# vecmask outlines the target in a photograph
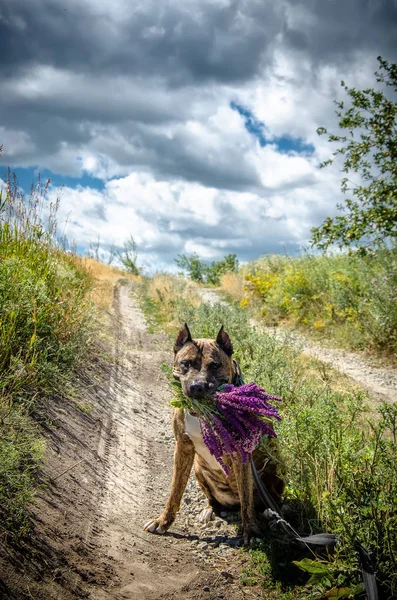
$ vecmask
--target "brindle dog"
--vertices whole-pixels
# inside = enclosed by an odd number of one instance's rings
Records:
[[[239,456],[224,456],[224,462],[230,467],[230,477],[226,476],[223,470],[204,444],[197,416],[184,409],[172,409],[172,425],[176,442],[173,475],[170,494],[165,509],[159,517],[146,523],[144,529],[153,533],[165,533],[174,522],[193,464],[197,480],[209,503],[199,519],[204,522],[209,520],[223,508],[232,509],[240,506],[244,541],[247,543],[250,537],[261,535],[254,507],[261,504],[255,493],[250,464],[243,464]],[[181,381],[183,393],[195,399],[211,399],[219,386],[225,383],[235,383],[239,374],[239,368],[236,361],[232,359],[233,349],[231,341],[222,326],[216,339],[193,339],[186,323],[176,339],[174,350],[175,354],[173,376]],[[279,503],[284,489],[284,483],[277,473],[275,461],[261,451],[255,451],[253,457],[254,462],[273,498]]]

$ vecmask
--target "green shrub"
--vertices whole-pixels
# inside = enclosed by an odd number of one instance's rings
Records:
[[[193,281],[215,285],[219,285],[221,277],[226,273],[233,273],[238,271],[239,262],[235,254],[229,254],[219,261],[214,261],[209,264],[200,259],[198,255],[195,253],[191,255],[179,255],[175,260],[176,264],[187,273],[187,276]]]
[[[38,429],[30,417],[36,398],[47,396],[56,389],[64,389],[76,360],[85,348],[90,331],[91,311],[87,296],[90,284],[87,274],[76,257],[61,251],[56,240],[56,206],[48,206],[46,199],[47,188],[39,183],[26,199],[15,183],[9,180],[7,192],[0,197],[0,530],[20,532],[26,528],[26,508],[34,495],[35,475],[44,450]]]
[[[246,298],[241,302],[244,307],[256,298],[261,301],[261,314],[264,321],[272,325],[284,322],[307,329],[317,336],[331,338],[346,346],[359,349],[369,348],[392,353],[397,349],[397,248],[384,248],[362,257],[358,252],[336,256],[315,256],[307,254],[297,258],[268,256],[250,264],[245,268],[246,288]]]
[[[385,405],[369,414],[366,404],[366,396],[328,368],[306,358],[286,343],[282,344],[273,337],[262,333],[250,325],[248,312],[224,304],[192,306],[186,302],[174,304],[169,320],[181,324],[187,322],[194,337],[214,337],[223,323],[230,336],[246,382],[254,381],[272,393],[284,397],[280,410],[284,420],[276,426],[288,472],[285,503],[290,509],[292,522],[303,531],[326,531],[338,534],[340,540],[335,555],[321,562],[324,574],[313,589],[313,598],[320,598],[328,590],[343,586],[353,597],[361,595],[360,576],[353,543],[356,539],[375,552],[378,562],[378,575],[387,596],[394,597],[397,592],[397,464],[395,458],[397,451],[397,407]],[[253,554],[257,566],[253,569],[266,586],[273,585],[274,591],[280,585],[271,580],[268,567],[269,547],[274,561],[274,547],[266,539]],[[293,598],[289,591],[282,596],[280,589],[274,597]],[[288,577],[292,567],[290,562],[284,566]],[[174,335],[177,329],[174,325],[169,331]]]

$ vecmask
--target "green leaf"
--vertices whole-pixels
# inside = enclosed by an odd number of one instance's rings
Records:
[[[318,572],[312,574],[308,581],[308,584],[313,585],[319,584],[323,584],[325,587],[329,587],[332,584],[329,577],[329,573],[327,572]]]
[[[182,400],[178,400],[174,399],[172,400],[171,400],[169,404],[173,407],[176,408],[185,408],[185,404]]]
[[[320,562],[321,561],[316,561],[306,558],[300,561],[294,561],[292,562],[302,570],[309,573],[315,574],[319,573],[328,574],[329,572],[329,564]]]

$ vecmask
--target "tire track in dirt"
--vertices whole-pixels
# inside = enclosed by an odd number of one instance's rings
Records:
[[[168,390],[166,381],[161,375],[161,362],[169,356],[158,343],[162,341],[147,333],[143,316],[131,298],[129,286],[120,286],[116,289],[114,304],[115,322],[114,365],[110,383],[110,393],[114,398],[111,414],[110,444],[107,444],[107,472],[102,503],[99,509],[100,517],[100,527],[93,540],[107,559],[111,561],[117,576],[107,589],[95,590],[91,596],[98,600],[126,598],[134,600],[158,597],[162,593],[176,590],[188,583],[197,575],[197,568],[188,569],[186,573],[173,573],[169,567],[168,556],[163,566],[152,558],[164,550],[158,545],[169,546],[169,539],[155,540],[142,532],[142,524],[149,508],[157,512],[156,502],[164,501],[166,491],[162,485],[155,485],[156,475],[152,473],[152,460],[158,463],[158,444],[154,440],[158,437],[167,413]],[[160,452],[165,465],[171,465],[172,454],[163,447]],[[157,546],[157,553],[152,551]]]
[[[149,334],[141,311],[131,295],[129,286],[118,286],[115,291],[114,310],[115,319],[114,366],[110,383],[110,393],[113,397],[111,411],[111,425],[105,424],[106,439],[105,443],[106,477],[103,483],[102,500],[92,524],[90,541],[111,565],[115,576],[99,589],[97,585],[91,589],[90,598],[97,600],[148,600],[172,598],[184,599],[205,598],[209,600],[223,597],[225,584],[213,564],[206,563],[200,555],[192,553],[192,539],[199,537],[188,532],[183,520],[172,527],[172,531],[164,536],[155,536],[142,531],[143,523],[160,513],[166,500],[171,479],[173,446],[168,405],[170,397],[169,385],[161,369],[161,362],[171,360],[168,341],[165,336]],[[228,586],[228,599],[233,600],[245,597],[239,586]],[[230,560],[238,568],[242,560]],[[221,567],[225,568],[225,558],[220,558]],[[253,592],[252,597],[261,597]],[[191,532],[195,534],[194,523]]]

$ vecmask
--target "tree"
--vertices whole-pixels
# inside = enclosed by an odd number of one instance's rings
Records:
[[[235,254],[229,254],[219,261],[214,261],[209,265],[199,258],[198,254],[194,253],[191,255],[178,255],[178,258],[174,259],[178,266],[186,271],[190,279],[202,283],[204,282],[216,285],[220,284],[220,278],[224,273],[238,270],[239,262]]]
[[[188,277],[194,281],[203,282],[208,268],[206,264],[200,259],[196,253],[189,256],[184,254],[182,255],[179,254],[177,258],[174,259],[177,265],[182,269],[187,271]]]
[[[239,264],[236,254],[227,254],[222,260],[218,261],[213,261],[207,270],[207,282],[216,285],[220,283],[221,276],[227,272],[237,272]]]
[[[136,250],[137,248],[136,243],[132,235],[124,242],[124,249],[118,253],[118,257],[121,262],[123,266],[127,271],[133,275],[140,275],[141,270],[137,265],[137,254]]]
[[[344,204],[339,204],[338,208],[344,214],[326,218],[320,226],[312,229],[312,244],[324,250],[336,242],[340,247],[355,245],[363,251],[379,242],[397,237],[397,103],[394,94],[397,90],[397,65],[378,57],[380,68],[375,74],[377,82],[383,84],[383,89],[371,89],[359,90],[348,87],[342,80],[341,84],[349,97],[351,106],[345,107],[345,102],[335,102],[337,107],[336,114],[339,119],[339,127],[347,132],[346,135],[328,134],[326,128],[321,127],[316,131],[320,135],[328,135],[328,141],[340,144],[339,148],[333,153],[334,157],[343,156],[343,171],[347,174],[353,173],[360,175],[360,184],[354,185],[347,176],[342,179],[341,186],[342,192],[349,195]],[[386,96],[387,87],[392,88],[392,100]],[[333,163],[332,158],[319,165],[324,167]]]

